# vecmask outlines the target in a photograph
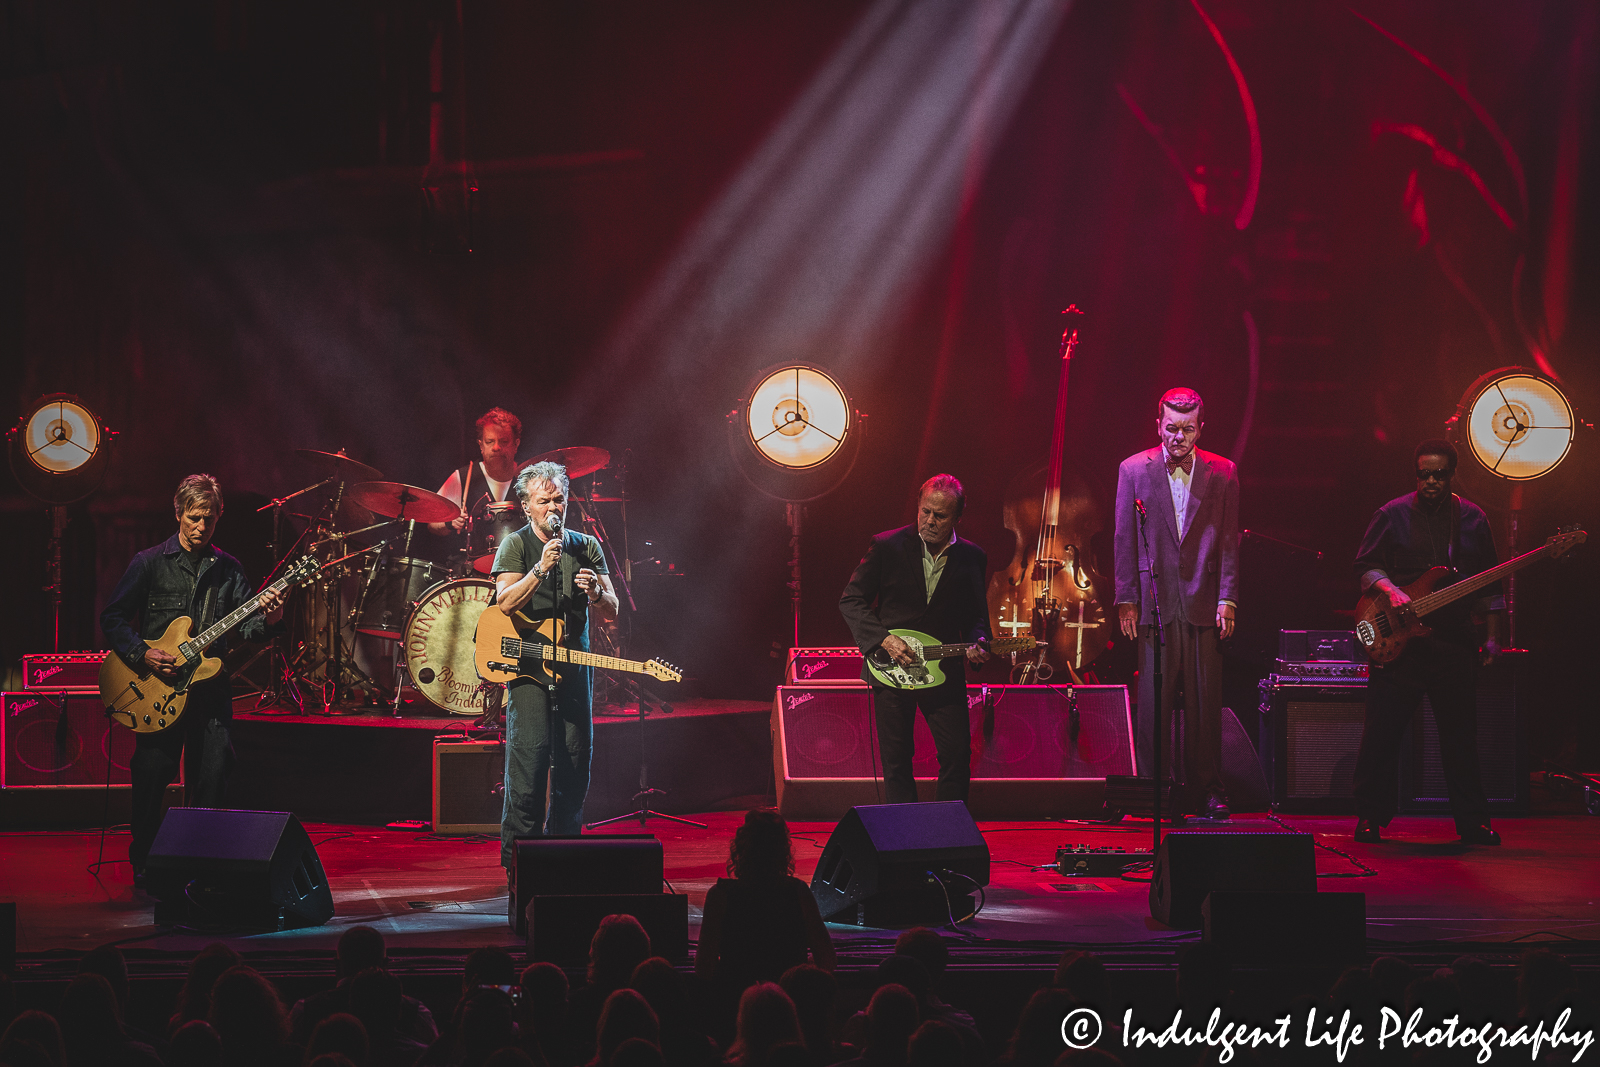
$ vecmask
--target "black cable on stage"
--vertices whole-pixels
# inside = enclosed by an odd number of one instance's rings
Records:
[[[1378,872],[1351,854],[1327,844],[1317,841],[1314,834],[1309,834],[1312,838],[1314,847],[1325,850],[1346,860],[1357,868],[1358,872],[1330,872],[1317,874],[1317,878],[1347,878],[1376,876]],[[1309,833],[1295,827],[1281,819],[1276,813],[1269,810],[1265,814],[1269,820],[1293,833]]]

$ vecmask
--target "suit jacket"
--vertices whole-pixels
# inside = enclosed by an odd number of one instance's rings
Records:
[[[1116,602],[1140,605],[1140,625],[1156,621],[1150,578],[1152,556],[1160,578],[1160,605],[1163,622],[1183,619],[1195,626],[1214,625],[1219,600],[1237,601],[1238,547],[1238,482],[1236,465],[1222,456],[1196,449],[1183,537],[1181,543],[1161,446],[1128,457],[1119,467],[1114,536]],[[1141,542],[1134,500],[1143,499],[1147,511],[1149,556]]]
[[[851,577],[840,599],[840,610],[864,656],[876,650],[892,628],[916,629],[946,643],[987,640],[991,633],[985,589],[987,556],[977,545],[959,538],[946,549],[947,561],[931,601],[927,597],[922,561],[921,539],[914,524],[875,535],[865,555]],[[948,680],[964,683],[964,659],[951,659],[944,664]],[[875,681],[864,666],[862,676],[865,681]]]

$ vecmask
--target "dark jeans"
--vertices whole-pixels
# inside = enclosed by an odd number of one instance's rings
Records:
[[[1180,620],[1165,622],[1162,655],[1162,715],[1170,728],[1162,735],[1162,774],[1182,787],[1176,794],[1188,812],[1203,812],[1208,796],[1226,796],[1222,780],[1221,741],[1222,670],[1218,629],[1212,624],[1197,626]],[[1139,775],[1153,776],[1154,708],[1154,625],[1141,625],[1138,639],[1139,671],[1135,733],[1135,752]],[[1182,709],[1174,710],[1181,687]]]
[[[581,833],[584,803],[589,783],[593,735],[591,670],[573,668],[556,689],[558,715],[552,715],[545,686],[529,681],[510,685],[506,730],[506,762],[502,833],[502,864],[509,870],[515,864],[515,839],[548,835],[573,835]],[[550,800],[546,810],[546,789]]]
[[[876,685],[871,688],[888,803],[907,803],[918,801],[913,773],[913,729],[917,710],[920,706],[934,740],[939,766],[936,797],[940,801],[968,799],[971,755],[970,726],[966,689],[963,678],[930,689],[902,690]]]
[[[136,748],[130,762],[131,780],[131,839],[128,856],[136,870],[144,867],[162,818],[162,806],[166,787],[177,777],[181,758],[185,782],[185,802],[188,806],[215,808],[224,806],[226,781],[234,760],[231,742],[231,726],[217,715],[216,699],[197,699],[198,694],[191,696],[179,724],[161,732],[136,734]],[[220,696],[225,714],[228,695],[225,689]]]
[[[1365,718],[1354,778],[1358,815],[1385,826],[1397,812],[1399,767],[1402,737],[1415,718],[1425,694],[1431,703],[1439,738],[1440,758],[1457,832],[1489,823],[1488,803],[1481,781],[1476,732],[1476,687],[1479,662],[1476,649],[1462,643],[1448,643],[1431,637],[1415,640],[1395,663],[1370,667]]]

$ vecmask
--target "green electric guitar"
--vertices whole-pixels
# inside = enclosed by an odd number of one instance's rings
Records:
[[[881,647],[865,658],[865,662],[876,679],[886,686],[910,690],[935,687],[947,680],[937,661],[965,655],[972,647],[985,646],[992,655],[1001,656],[1036,648],[1039,644],[1034,637],[1017,637],[981,642],[942,644],[928,634],[908,629],[891,629],[889,633],[902,639],[917,659],[914,665],[907,667],[894,662]]]

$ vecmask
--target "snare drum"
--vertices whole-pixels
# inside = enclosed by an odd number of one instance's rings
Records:
[[[487,579],[470,578],[441,582],[424,592],[406,624],[403,647],[412,682],[428,701],[453,715],[476,716],[482,714],[484,697],[474,665],[475,633],[480,615],[495,601],[495,584]]]
[[[491,573],[496,553],[502,540],[518,531],[527,524],[527,520],[517,503],[513,500],[490,502],[486,507],[487,516],[475,522],[473,536],[473,566],[476,571],[483,574]]]
[[[400,641],[410,609],[422,597],[423,593],[444,578],[444,567],[431,561],[406,557],[390,558],[371,579],[361,600],[355,628],[358,632],[391,640]]]

